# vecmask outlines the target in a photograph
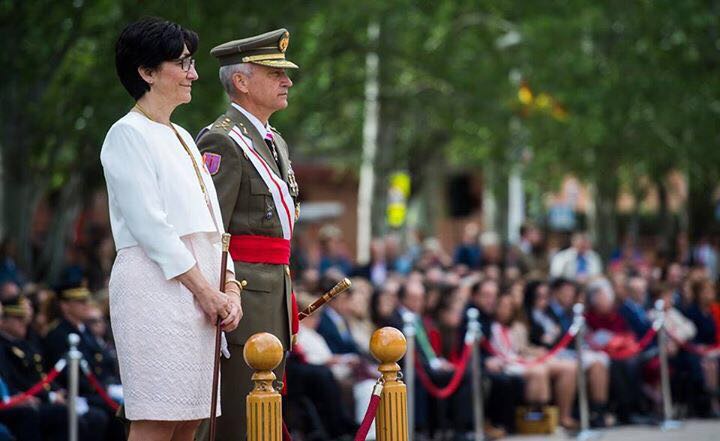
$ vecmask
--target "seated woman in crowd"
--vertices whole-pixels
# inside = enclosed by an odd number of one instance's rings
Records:
[[[693,302],[686,311],[686,315],[695,325],[697,332],[693,341],[698,348],[702,350],[714,347],[718,344],[717,335],[717,327],[711,309],[716,300],[716,290],[715,285],[708,277],[695,281],[691,286],[693,297]],[[711,397],[712,414],[720,415],[720,403],[718,403],[718,377],[719,373],[717,353],[710,353],[702,357],[701,364],[705,381],[705,386]]]
[[[572,308],[577,300],[577,289],[574,283],[564,279],[559,279],[553,283],[552,297],[547,281],[532,281],[527,284],[524,302],[531,330],[529,336],[531,344],[549,349],[556,345],[572,324],[573,316]],[[604,352],[587,349],[583,353],[583,366],[586,371],[591,412],[591,424],[595,426],[613,425],[614,421],[607,413],[607,408],[609,389],[609,357]],[[572,342],[568,347],[557,354],[557,358],[575,361],[577,357]]]
[[[588,310],[586,314],[586,321],[588,329],[588,340],[594,348],[603,350],[615,355],[628,354],[638,349],[635,338],[623,316],[619,313],[614,289],[611,283],[604,279],[597,279],[589,283],[587,290]],[[611,407],[622,423],[627,423],[634,419],[639,419],[643,406],[641,385],[638,380],[641,376],[642,359],[638,355],[610,361],[610,399]]]
[[[538,357],[547,351],[542,347],[531,347],[528,340],[528,330],[526,325],[520,318],[523,309],[515,308],[511,295],[502,295],[498,300],[496,312],[496,321],[492,324],[490,340],[493,347],[503,361],[505,372],[524,376],[526,383],[526,401],[532,405],[543,405],[549,402],[551,397],[551,385],[559,408],[560,424],[566,428],[574,428],[578,425],[572,417],[572,406],[575,395],[576,385],[576,363],[571,360],[552,358],[538,364],[526,364],[519,361],[523,357]]]

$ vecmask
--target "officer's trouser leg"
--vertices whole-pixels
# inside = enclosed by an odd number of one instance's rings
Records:
[[[254,386],[251,378],[254,372],[245,362],[242,354],[244,346],[230,344],[229,349],[232,355],[230,359],[222,358],[221,367],[221,406],[222,414],[217,420],[216,441],[232,441],[245,440],[247,431],[246,398]],[[209,420],[204,420],[197,432],[196,441],[209,441]],[[282,381],[285,362],[284,356],[283,361],[274,371],[278,381]]]

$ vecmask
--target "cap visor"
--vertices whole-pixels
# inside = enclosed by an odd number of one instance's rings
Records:
[[[278,59],[276,60],[259,60],[251,62],[255,64],[278,68],[287,68],[298,69],[299,67],[295,64],[288,60]]]

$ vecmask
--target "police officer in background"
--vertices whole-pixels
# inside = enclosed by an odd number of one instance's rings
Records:
[[[46,370],[41,352],[27,337],[27,330],[31,319],[29,302],[23,295],[3,300],[3,314],[0,320],[0,376],[7,385],[9,397],[24,392],[42,380]],[[44,440],[67,439],[67,420],[66,391],[58,388],[53,384],[49,384],[43,391],[16,407],[0,412],[0,421],[8,425],[18,440]],[[82,440],[106,440],[105,433],[109,417],[104,411],[90,407],[78,420],[78,428]]]
[[[289,90],[293,84],[285,70],[299,67],[284,57],[289,43],[289,34],[284,28],[268,33],[219,45],[210,51],[220,62],[219,76],[230,102],[226,111],[198,135],[197,142],[205,164],[214,179],[226,231],[232,235],[230,250],[238,280],[245,279],[248,283],[242,294],[243,317],[237,329],[227,335],[232,358],[222,360],[221,403],[222,415],[218,420],[217,441],[244,439],[246,432],[245,399],[252,387],[251,377],[253,373],[243,360],[243,344],[255,333],[268,332],[278,337],[286,351],[291,348],[292,337],[297,331],[297,312],[291,287],[289,270],[290,242],[299,210],[297,202],[298,186],[290,163],[287,145],[278,131],[268,123],[272,114],[287,107]],[[284,360],[275,371],[278,380],[283,380]],[[198,431],[198,439],[207,439],[206,424]]]

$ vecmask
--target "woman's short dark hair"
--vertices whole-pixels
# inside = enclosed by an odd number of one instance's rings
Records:
[[[196,33],[177,24],[157,17],[148,17],[127,25],[120,35],[116,44],[116,70],[121,82],[132,97],[136,100],[140,98],[150,89],[149,84],[142,79],[138,72],[138,67],[143,67],[153,69],[158,67],[162,62],[179,58],[182,54],[185,45],[192,55],[197,49],[199,39]]]

